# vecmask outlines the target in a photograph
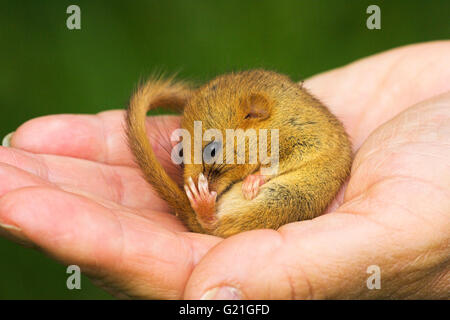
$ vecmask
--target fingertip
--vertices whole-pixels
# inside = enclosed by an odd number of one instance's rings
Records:
[[[34,208],[28,206],[30,199],[27,195],[28,190],[39,189],[39,187],[33,186],[29,186],[10,191],[0,196],[0,234],[11,240],[30,247],[32,243],[28,234],[29,224],[30,219],[24,218],[24,214],[28,214],[34,210]]]
[[[8,134],[3,138],[2,142],[2,146],[5,147],[11,147],[11,143],[12,137],[14,134],[14,132],[12,132]]]
[[[7,193],[21,188],[33,186],[50,185],[49,181],[46,181],[35,175],[13,166],[0,162],[0,198]]]
[[[28,185],[30,186],[24,186],[6,193],[0,197],[0,221],[5,224],[18,226],[16,227],[24,230],[23,225],[30,223],[35,219],[30,219],[31,215],[34,214],[36,207],[33,203],[35,199],[46,200],[48,191],[53,188],[45,186]],[[38,219],[35,220],[42,220],[43,216]]]

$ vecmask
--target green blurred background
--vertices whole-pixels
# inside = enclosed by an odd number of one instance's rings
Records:
[[[356,59],[395,47],[411,43],[450,38],[450,1],[399,0],[379,1],[311,0],[307,1],[257,0],[196,1],[192,0],[166,1],[36,1],[0,1],[0,74],[0,138],[14,130],[21,124],[31,118],[54,113],[94,113],[113,108],[123,108],[137,81],[155,71],[178,72],[180,78],[203,82],[218,74],[232,70],[262,67],[285,73],[298,80],[326,70],[346,64]],[[82,278],[82,289],[70,291],[66,288],[66,268],[36,251],[24,248],[0,238],[0,299],[107,299],[112,297],[90,284],[87,278]],[[381,30],[367,30],[366,25],[366,9],[372,3],[381,7]],[[72,3],[81,7],[81,30],[68,30],[66,26],[66,9]]]

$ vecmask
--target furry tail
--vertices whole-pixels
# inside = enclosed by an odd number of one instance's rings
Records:
[[[156,158],[146,133],[145,125],[147,112],[159,106],[166,106],[177,111],[181,111],[191,95],[191,91],[185,84],[173,82],[172,80],[153,79],[140,86],[131,99],[127,110],[126,119],[128,143],[135,157],[137,163],[143,172],[146,180],[151,184],[161,197],[174,209],[175,213],[192,231],[199,232],[204,232],[197,220],[194,212],[185,193],[181,189],[169,176]]]

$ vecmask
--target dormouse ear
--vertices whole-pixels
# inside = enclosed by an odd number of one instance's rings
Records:
[[[244,97],[242,106],[245,113],[245,119],[257,119],[262,120],[266,119],[270,116],[271,108],[271,104],[269,98],[265,94],[259,93],[252,93],[245,97]]]

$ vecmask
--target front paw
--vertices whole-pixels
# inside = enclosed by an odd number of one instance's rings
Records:
[[[216,203],[217,193],[213,191],[211,192],[209,191],[208,182],[204,175],[200,173],[198,180],[198,189],[196,186],[192,178],[190,176],[188,179],[188,184],[184,186],[186,194],[189,200],[192,207],[197,215],[197,219],[201,225],[205,228],[209,230],[214,228],[217,222],[216,211],[215,207]]]

